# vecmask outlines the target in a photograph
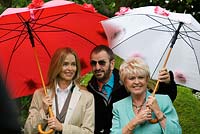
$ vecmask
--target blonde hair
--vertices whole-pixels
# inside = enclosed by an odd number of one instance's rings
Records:
[[[138,57],[135,57],[133,58],[123,62],[120,67],[119,72],[120,78],[123,83],[124,83],[125,79],[129,76],[133,74],[139,73],[140,74],[144,74],[147,78],[149,81],[150,75],[149,66],[146,64],[144,60]]]

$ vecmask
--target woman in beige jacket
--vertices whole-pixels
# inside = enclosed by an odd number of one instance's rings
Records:
[[[48,76],[47,96],[44,95],[44,89],[39,89],[35,91],[29,110],[29,115],[26,121],[24,130],[25,134],[38,134],[38,124],[42,124],[43,128],[44,126],[47,131],[49,128],[54,130],[54,133],[63,134],[90,134],[94,133],[94,98],[92,94],[87,91],[82,87],[76,82],[79,77],[80,71],[80,63],[76,53],[70,48],[61,48],[55,51],[53,56],[49,67]],[[48,106],[52,106],[54,117],[48,118]]]

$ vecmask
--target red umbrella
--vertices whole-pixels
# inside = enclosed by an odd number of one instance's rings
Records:
[[[63,0],[54,0],[43,4],[43,1],[40,0],[40,3],[33,3],[29,5],[29,8],[9,8],[2,13],[0,17],[0,61],[2,65],[3,69],[4,77],[7,85],[9,86],[12,97],[15,98],[30,95],[38,88],[43,84],[41,76],[44,77],[44,81],[46,81],[46,76],[50,59],[55,50],[60,47],[65,47],[67,46],[73,48],[78,54],[81,60],[82,70],[82,75],[90,71],[89,56],[91,49],[100,44],[108,44],[102,27],[100,23],[101,20],[107,19],[108,18],[96,12],[92,5],[87,4],[81,5],[71,2]],[[34,51],[38,60],[39,68],[34,56]]]

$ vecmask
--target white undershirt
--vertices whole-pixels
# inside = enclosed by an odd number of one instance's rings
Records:
[[[72,82],[68,87],[64,89],[60,89],[59,85],[57,83],[56,87],[56,91],[58,104],[59,113],[60,113],[63,107],[67,97],[72,86]]]

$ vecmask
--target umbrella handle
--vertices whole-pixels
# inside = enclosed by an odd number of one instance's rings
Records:
[[[158,86],[160,81],[158,80],[152,93],[152,96],[155,96],[156,90],[157,92]],[[154,119],[149,120],[150,123],[153,124],[158,123],[160,121],[156,118]]]
[[[51,129],[47,131],[43,131],[42,129],[42,125],[40,123],[38,126],[38,130],[40,134],[52,134],[54,130],[52,129]]]
[[[52,129],[47,130],[49,131],[43,131],[42,129],[42,125],[40,123],[38,126],[38,130],[40,134],[52,134],[54,130]],[[50,118],[51,117],[53,117],[52,107],[50,106],[48,108]]]
[[[45,96],[47,96],[47,92],[43,77],[40,65],[37,54],[37,51],[35,47],[33,47],[34,51],[34,54],[38,68],[42,83],[44,91]],[[42,130],[42,126],[40,123],[38,126],[38,130],[40,134],[52,134],[54,130],[52,129],[50,129],[46,132]],[[53,113],[52,108],[50,105],[48,108],[49,116],[52,117],[53,117]]]
[[[163,68],[167,66],[166,65],[172,50],[172,47],[170,47],[169,52],[168,50],[167,56],[164,62],[163,67]],[[155,94],[158,88],[160,81],[158,80],[152,93],[152,96],[155,96]],[[160,121],[156,118],[154,119],[149,120],[150,123],[154,124],[159,122]]]
[[[151,124],[155,124],[159,122],[157,118],[153,119],[149,120],[149,121]]]

